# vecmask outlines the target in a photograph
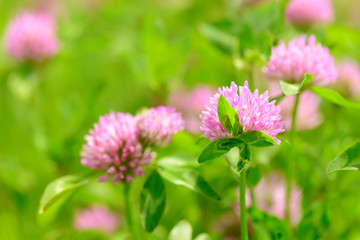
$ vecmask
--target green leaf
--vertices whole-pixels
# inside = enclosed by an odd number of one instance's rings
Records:
[[[195,144],[197,145],[201,143],[202,141],[206,139],[202,134],[196,141]]]
[[[313,75],[308,73],[306,74],[305,75],[301,83],[300,88],[309,84],[313,81]]]
[[[360,109],[360,103],[357,103],[351,102],[342,97],[339,93],[333,90],[319,87],[312,86],[310,89],[310,90],[322,98],[326,100],[336,104],[344,107],[351,108]]]
[[[290,232],[286,224],[281,220],[260,210],[253,207],[250,207],[248,211],[249,213],[250,218],[255,225],[260,226],[261,226],[261,235],[266,235],[271,236],[271,239],[280,240],[286,240],[290,239]]]
[[[192,240],[192,231],[193,233],[192,227],[190,223],[184,220],[183,220],[179,222],[172,228],[172,229],[169,234],[168,240]]]
[[[202,233],[198,235],[194,240],[211,240],[211,238],[209,234],[205,233]]]
[[[241,134],[240,134],[239,138],[247,144],[257,147],[265,147],[274,145],[275,143],[274,139],[272,138],[268,135],[263,132],[259,131],[248,131]]]
[[[239,173],[246,167],[247,169],[247,166],[250,161],[251,156],[250,147],[249,145],[244,143],[239,148],[240,153],[239,156],[240,158],[238,162],[237,161],[236,169]]]
[[[360,141],[358,141],[350,147],[345,151],[338,156],[331,162],[330,163],[327,168],[327,174],[329,174],[342,170],[355,170],[359,171],[360,169]]]
[[[234,136],[238,136],[239,135],[240,127],[239,119],[237,111],[231,106],[222,94],[219,98],[218,103],[218,107],[217,109],[220,122],[224,128]]]
[[[280,85],[284,94],[287,96],[290,95],[294,95],[299,94],[304,85],[305,86],[312,82],[313,78],[312,74],[305,74],[304,78],[303,79],[300,84],[298,83],[289,83],[284,81],[280,81]]]
[[[48,184],[45,189],[40,201],[40,204],[38,213],[41,214],[43,213],[51,206],[56,202],[63,198],[68,197],[76,190],[80,187],[87,183],[88,183],[88,177],[84,175],[68,175],[57,179]]]
[[[240,158],[244,160],[250,161],[251,157],[251,155],[250,146],[247,144],[243,144],[240,148]]]
[[[248,162],[248,161],[241,159],[240,159],[237,164],[236,171],[240,173],[246,166]]]
[[[271,234],[268,231],[265,226],[256,223],[252,223],[254,229],[255,237],[254,239],[257,240],[272,240]]]
[[[156,227],[160,221],[165,209],[166,201],[166,196],[164,184],[162,179],[158,172],[154,170],[147,179],[144,185],[140,195],[141,220],[144,227],[147,232],[152,232]]]
[[[226,160],[230,167],[232,172],[238,177],[240,177],[240,173],[237,171],[239,160],[239,148],[237,147],[232,149],[228,152],[228,153],[224,155],[225,160]]]
[[[201,163],[217,158],[222,156],[228,152],[234,147],[238,147],[242,145],[243,141],[239,139],[235,138],[222,138],[215,140],[208,144],[202,152],[198,158],[198,162]]]
[[[300,85],[301,84],[295,83],[289,83],[284,81],[280,81],[280,85],[283,92],[286,96],[291,95],[295,95],[299,93]]]
[[[174,167],[172,168],[179,167],[183,167],[194,168],[197,166],[198,166],[197,160],[194,156],[187,154],[177,153],[172,156],[168,157],[160,158],[162,159],[158,160],[158,165],[165,168],[168,167]]]
[[[249,186],[250,187],[255,187],[257,185],[261,178],[261,174],[259,169],[255,167],[251,168],[247,171],[247,183]]]
[[[195,171],[191,169],[184,168],[178,167],[177,168],[173,167],[160,167],[159,170],[162,177],[175,184],[183,186],[191,190],[205,195],[214,199],[218,200],[222,199],[219,196],[211,187],[202,176],[201,176]]]
[[[305,239],[303,240],[312,239],[322,239],[322,237],[330,225],[330,221],[325,202],[325,199],[324,201],[317,204],[308,211],[303,217],[300,222],[298,226],[298,229],[296,233],[296,239]]]

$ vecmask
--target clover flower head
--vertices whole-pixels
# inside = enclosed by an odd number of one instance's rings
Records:
[[[337,72],[333,58],[330,54],[328,49],[319,43],[316,43],[316,38],[312,34],[308,39],[305,34],[301,36],[293,39],[286,45],[282,40],[277,46],[273,48],[270,59],[263,71],[266,77],[270,80],[282,80],[292,82],[301,82],[305,74],[309,73],[313,75],[313,83],[316,85],[324,85],[334,83],[337,77]]]
[[[107,171],[107,176],[99,178],[100,181],[104,181],[108,179],[115,183],[119,181],[128,182],[132,181],[135,176],[141,176],[144,172],[141,167],[151,161],[152,155],[148,149],[144,149],[138,140],[137,118],[129,114],[109,112],[111,113],[101,117],[98,123],[94,124],[94,129],[90,130],[90,134],[84,137],[87,142],[83,147],[84,151],[81,155],[82,158],[81,163],[85,166],[101,171]]]
[[[288,5],[286,9],[286,16],[289,21],[293,24],[297,26],[309,26],[318,23],[328,23],[332,21],[334,17],[332,5],[330,0],[291,0]]]
[[[50,14],[43,12],[35,13],[27,12],[23,12],[10,22],[5,33],[5,48],[9,55],[19,62],[28,60],[38,62],[43,61],[53,56],[58,50],[58,40],[56,34],[55,18]]]
[[[284,131],[280,113],[280,107],[275,106],[275,101],[269,102],[268,91],[260,95],[256,89],[253,94],[248,87],[247,80],[244,85],[239,87],[232,81],[230,88],[228,87],[219,88],[218,93],[214,95],[214,97],[210,98],[210,102],[207,106],[205,111],[203,111],[200,117],[202,121],[201,129],[204,133],[204,137],[208,137],[211,141],[219,138],[232,137],[232,134],[227,131],[220,123],[217,108],[219,98],[221,94],[238,113],[240,125],[242,126],[242,132],[253,130],[261,131],[267,134],[274,139],[277,144],[279,144],[280,140],[276,138],[276,135]]]
[[[341,90],[352,97],[355,97],[360,95],[360,68],[357,62],[350,60],[343,60],[338,66],[338,74],[339,72],[338,80],[338,84]]]
[[[107,209],[103,207],[97,206],[93,206],[88,208],[87,208],[80,211],[76,212],[74,220],[74,228],[80,231],[86,231],[91,230],[100,231],[106,233],[112,233],[116,231],[119,225],[119,219],[111,212]]]
[[[166,144],[170,142],[174,134],[184,129],[184,121],[182,118],[181,113],[176,112],[175,108],[162,106],[157,106],[159,107],[152,108],[145,111],[139,115],[137,125],[140,138],[140,141],[146,146],[160,145],[166,143]]]

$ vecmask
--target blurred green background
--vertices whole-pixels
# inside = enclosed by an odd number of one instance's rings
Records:
[[[73,230],[73,216],[76,209],[98,203],[106,205],[123,219],[123,200],[121,186],[114,186],[110,183],[101,184],[94,179],[61,206],[41,215],[37,214],[40,197],[46,185],[51,181],[61,176],[84,171],[79,156],[85,135],[102,114],[106,114],[111,110],[134,113],[142,108],[166,104],[171,93],[182,87],[190,90],[199,83],[215,87],[229,85],[232,80],[241,83],[250,78],[254,80],[254,87],[265,90],[267,85],[261,73],[261,68],[269,58],[271,47],[281,39],[289,39],[301,33],[284,20],[283,10],[286,3],[281,1],[269,1],[253,6],[243,6],[232,0],[211,1],[199,0],[137,0],[131,1],[99,0],[55,1],[59,15],[58,35],[60,42],[60,52],[45,64],[37,67],[17,63],[9,58],[2,47],[0,55],[0,239],[91,239]],[[297,139],[298,161],[294,178],[303,191],[302,211],[309,216],[304,228],[310,235],[301,239],[360,239],[360,177],[357,172],[342,172],[327,177],[325,170],[330,161],[360,136],[359,111],[346,110],[324,101],[321,106],[325,121],[316,129],[301,133]],[[202,232],[207,232],[215,239],[224,239],[227,235],[238,236],[238,218],[232,209],[236,199],[237,183],[225,162],[220,159],[200,167],[201,172],[223,199],[221,203],[166,182],[168,205],[160,225],[149,239],[166,239],[167,234],[178,221],[186,218],[194,227],[194,236]],[[337,60],[347,57],[360,61],[360,30],[359,3],[355,0],[339,0],[333,2],[337,20],[329,25],[306,30],[316,35],[321,42],[329,47]],[[255,153],[255,158],[262,173],[266,173],[273,169],[283,170],[288,162],[285,143],[278,147]],[[185,132],[180,132],[169,147],[159,152],[159,157],[181,151],[197,157],[205,143],[195,145],[197,137]],[[0,0],[0,31],[2,40],[7,25],[18,11],[33,8],[35,1],[12,1]],[[133,192],[134,205],[138,207],[138,196],[145,177],[135,180]],[[110,236],[98,236],[94,239],[123,239],[124,228],[120,228],[117,234]],[[232,224],[220,224],[222,218],[230,219]],[[235,38],[237,43],[234,47],[228,44]]]

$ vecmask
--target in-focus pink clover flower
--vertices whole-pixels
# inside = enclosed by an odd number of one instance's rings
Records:
[[[202,121],[201,129],[204,133],[204,137],[208,137],[212,141],[218,139],[218,138],[233,137],[220,123],[217,110],[218,101],[220,96],[224,96],[231,106],[238,112],[239,120],[243,132],[253,130],[262,131],[274,139],[277,144],[280,144],[280,140],[276,138],[276,135],[284,131],[280,113],[280,107],[275,106],[275,101],[269,102],[268,91],[260,95],[256,89],[253,94],[248,87],[247,80],[244,85],[239,87],[232,81],[230,88],[228,87],[219,88],[218,93],[214,95],[214,97],[210,98],[210,103],[202,113],[200,117]]]

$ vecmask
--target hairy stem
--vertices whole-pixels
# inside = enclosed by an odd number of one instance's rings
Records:
[[[241,239],[244,240],[248,240],[247,223],[247,218],[246,199],[245,197],[246,193],[246,169],[244,169],[240,174],[240,182],[239,186],[240,196],[240,212],[241,232]]]
[[[134,228],[133,216],[132,211],[132,205],[130,199],[130,192],[131,184],[129,183],[125,183],[124,186],[124,192],[125,208],[125,212],[127,224],[129,231],[131,235],[131,239],[138,239],[136,234],[136,230]]]

